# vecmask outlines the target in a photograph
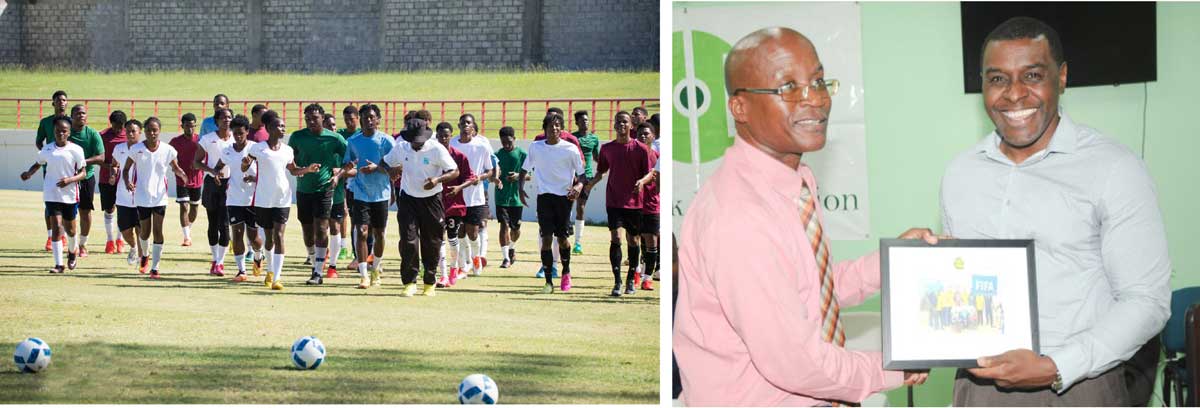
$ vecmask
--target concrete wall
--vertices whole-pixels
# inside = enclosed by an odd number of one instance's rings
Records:
[[[216,0],[203,2],[175,0],[0,0],[0,64],[117,70],[136,69],[206,69],[344,72],[462,68],[484,69],[544,66],[554,69],[658,69],[658,3],[650,0],[329,0]]]
[[[27,169],[33,162],[36,149],[33,143],[36,131],[32,130],[0,130],[0,189],[41,191],[42,181],[39,175],[27,181],[20,180],[19,174]],[[607,224],[607,216],[605,202],[607,181],[607,177],[594,187],[585,211],[585,218],[589,224]],[[523,215],[523,221],[536,222],[536,186],[531,182],[525,186],[530,195],[528,205]],[[170,177],[168,183],[170,193],[173,197],[175,192],[174,177]],[[518,146],[527,150],[531,140],[516,141]],[[491,140],[494,149],[500,149],[499,140]],[[164,140],[169,140],[174,134],[163,134]],[[169,205],[168,212],[176,211],[176,207]],[[494,186],[488,194],[494,198]],[[95,197],[96,202],[99,206],[99,197]]]

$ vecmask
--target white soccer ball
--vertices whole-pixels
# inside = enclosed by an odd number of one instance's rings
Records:
[[[17,345],[14,355],[14,360],[19,370],[25,373],[36,373],[41,371],[47,367],[51,361],[51,350],[48,344],[38,338],[28,338]]]
[[[291,359],[296,366],[301,369],[315,369],[319,367],[324,360],[326,355],[326,350],[320,340],[312,336],[306,336],[297,340],[291,348]]]
[[[482,374],[472,374],[463,379],[458,388],[458,399],[461,404],[496,404],[498,401],[498,387],[494,381],[486,375]]]

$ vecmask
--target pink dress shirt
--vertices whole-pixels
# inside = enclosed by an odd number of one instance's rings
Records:
[[[723,163],[698,193],[685,218],[680,237],[679,291],[672,346],[677,358],[683,386],[682,402],[690,406],[735,405],[826,405],[831,401],[859,402],[871,394],[903,385],[903,372],[883,370],[881,353],[851,351],[820,340],[820,284],[816,261],[800,217],[801,180],[816,188],[811,170],[803,164],[795,171],[738,138],[725,154]],[[876,252],[861,258],[832,264],[836,295],[843,308],[858,304],[880,288],[879,258]]]

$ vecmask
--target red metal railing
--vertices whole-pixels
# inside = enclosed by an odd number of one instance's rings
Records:
[[[338,118],[339,127],[343,126],[342,109],[351,104],[358,106],[370,102],[379,106],[383,115],[380,128],[391,135],[400,131],[404,114],[411,110],[429,110],[435,124],[444,121],[451,123],[457,131],[458,116],[468,112],[474,115],[480,133],[490,138],[496,137],[501,126],[512,126],[520,139],[529,139],[541,132],[541,121],[549,107],[557,107],[565,111],[568,131],[574,131],[574,112],[579,109],[589,111],[593,133],[613,139],[612,117],[620,110],[631,111],[636,106],[643,106],[652,114],[661,110],[657,98],[544,99],[504,100],[405,100],[377,101],[343,100],[252,100],[231,102],[230,107],[234,112],[250,117],[250,109],[256,104],[262,104],[278,112],[288,125],[289,131],[303,128],[303,108],[309,104],[319,103],[330,113]],[[159,117],[166,129],[179,129],[180,119],[184,113],[192,112],[197,118],[197,124],[210,115],[211,100],[123,99],[70,99],[67,105],[83,104],[89,108],[89,124],[96,129],[106,128],[108,113],[123,109],[129,118]],[[54,111],[49,99],[27,98],[0,98],[0,128],[36,129],[40,120]],[[103,116],[92,110],[99,106],[105,107]]]

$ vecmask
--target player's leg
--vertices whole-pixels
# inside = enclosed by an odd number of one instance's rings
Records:
[[[653,290],[652,280],[651,276],[657,266],[659,255],[658,214],[642,214],[642,223],[640,227],[642,244],[644,249],[643,259],[645,267],[642,276],[641,290]]]
[[[420,262],[423,267],[423,281],[424,285],[423,293],[426,297],[435,295],[436,279],[436,271],[439,258],[439,251],[444,232],[441,221],[444,216],[444,210],[442,198],[440,194],[435,195],[417,200],[416,206],[418,210],[417,218],[418,222],[418,233],[420,241]]]
[[[608,226],[610,233],[610,249],[609,253],[611,270],[614,278],[614,287],[611,293],[612,296],[620,296],[622,280],[621,277],[621,267],[622,255],[620,229],[621,225],[620,208],[607,207],[608,219]]]
[[[78,212],[79,234],[68,234],[68,241],[72,237],[78,237],[77,242],[73,245],[68,242],[68,246],[76,247],[77,256],[82,258],[88,256],[86,245],[91,228],[91,216],[94,205],[93,197],[96,184],[95,175],[80,182],[78,192],[79,199],[78,204]]]
[[[554,196],[556,202],[554,239],[559,243],[558,247],[560,262],[562,266],[562,277],[560,281],[560,290],[565,292],[571,289],[571,279],[570,259],[572,252],[569,241],[569,231],[571,224],[571,214],[572,202],[564,197]]]
[[[241,282],[247,280],[246,267],[246,247],[245,242],[246,228],[244,212],[245,207],[228,206],[227,208],[229,213],[231,234],[231,244],[234,254],[237,273],[232,282]]]
[[[154,241],[152,248],[152,253],[151,278],[158,278],[159,263],[160,263],[164,241],[163,226],[165,215],[165,206],[151,208],[152,218],[153,237]]]
[[[636,293],[636,285],[640,282],[640,277],[637,273],[637,269],[640,262],[641,249],[640,246],[640,235],[638,229],[638,224],[640,224],[640,210],[633,210],[625,209],[622,211],[624,220],[622,221],[626,234],[627,244],[627,251],[629,262],[629,267],[626,279],[625,295]]]
[[[575,212],[574,245],[572,251],[575,254],[582,254],[582,238],[584,231],[584,212],[588,198],[587,192],[585,191],[578,196],[575,201]]]
[[[420,244],[419,240],[416,209],[414,203],[415,199],[403,193],[397,203],[397,216],[400,233],[399,251],[401,255],[401,277],[404,288],[403,296],[412,296],[416,290],[416,279],[420,268],[418,253]]]
[[[342,234],[343,222],[345,219],[345,202],[333,204],[330,215],[328,233],[328,253],[326,259],[327,264],[325,274],[325,278],[337,278],[337,263],[339,254],[342,248]]]
[[[50,273],[62,273],[65,269],[63,258],[64,246],[61,238],[66,235],[62,227],[62,218],[60,214],[56,213],[51,202],[45,202],[46,208],[45,214],[49,214],[45,217],[50,233],[48,244],[50,244],[55,266],[50,271]]]

